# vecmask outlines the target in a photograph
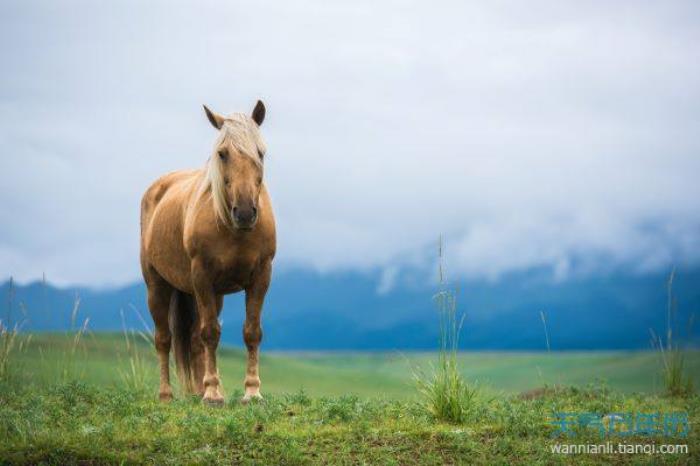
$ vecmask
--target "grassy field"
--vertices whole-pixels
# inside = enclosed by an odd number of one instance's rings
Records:
[[[464,423],[452,424],[436,420],[420,401],[412,375],[415,370],[427,370],[435,354],[365,353],[263,353],[261,369],[265,402],[244,407],[238,403],[244,370],[244,353],[234,349],[222,349],[219,361],[228,403],[220,410],[202,406],[199,400],[181,396],[168,406],[156,402],[156,376],[154,351],[137,336],[128,350],[122,335],[84,335],[77,346],[73,336],[33,335],[30,346],[12,355],[10,376],[0,382],[0,463],[7,464],[239,464],[570,464],[574,458],[551,452],[553,443],[598,444],[608,440],[639,444],[687,444],[690,453],[670,455],[625,454],[577,455],[574,460],[587,464],[606,462],[637,464],[700,464],[698,434],[694,429],[700,419],[700,400],[696,395],[689,398],[672,398],[662,395],[657,356],[653,352],[561,353],[468,353],[458,356],[467,380],[478,381],[479,394]],[[599,417],[611,413],[686,413],[690,423],[689,437],[642,436],[600,438],[597,431],[580,427],[577,438],[553,437],[555,412],[596,413]],[[700,385],[700,353],[690,353],[687,367]]]
[[[594,352],[538,353],[492,352],[462,353],[459,358],[463,374],[468,380],[477,382],[484,392],[514,394],[546,385],[583,385],[601,382],[618,391],[655,393],[662,390],[658,354],[652,351],[635,352]],[[396,399],[410,399],[417,395],[412,375],[415,370],[428,370],[436,358],[435,353],[391,353],[267,352],[262,348],[261,369],[264,393],[283,394],[303,390],[313,396],[335,396],[351,394]],[[32,381],[42,384],[60,380],[64,373],[101,386],[121,383],[121,373],[128,370],[135,350],[143,361],[146,381],[155,388],[157,376],[155,352],[147,342],[137,336],[132,342],[137,346],[131,352],[127,351],[123,334],[85,334],[80,346],[72,357],[73,336],[39,334],[33,335],[30,346],[18,356],[17,362]],[[245,352],[239,349],[223,348],[220,352],[219,362],[225,390],[240,389],[245,367]],[[688,372],[694,376],[695,386],[700,386],[700,352],[689,353]]]

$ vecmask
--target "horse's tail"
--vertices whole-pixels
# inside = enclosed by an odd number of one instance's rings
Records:
[[[194,393],[194,366],[195,362],[192,357],[192,334],[197,321],[197,312],[194,298],[190,294],[175,290],[172,295],[169,310],[169,320],[172,337],[173,351],[178,377],[183,390],[187,393]]]

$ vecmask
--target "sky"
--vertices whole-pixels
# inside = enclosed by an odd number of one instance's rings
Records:
[[[217,135],[202,112],[202,103],[221,113],[250,112],[258,98],[266,102],[267,116],[262,128],[267,145],[265,176],[278,223],[277,267],[309,267],[320,271],[383,270],[383,288],[389,287],[399,271],[433,260],[435,239],[444,234],[451,273],[465,279],[495,281],[512,272],[546,268],[557,281],[612,269],[641,273],[700,263],[700,6],[697,2],[589,2],[571,1],[408,2],[386,1],[323,2],[21,1],[0,3],[0,274],[24,282],[42,277],[60,285],[116,286],[139,280],[139,201],[149,184],[166,171],[203,167]]]

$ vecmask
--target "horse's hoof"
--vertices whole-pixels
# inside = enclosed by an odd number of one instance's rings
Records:
[[[223,397],[219,398],[208,398],[204,397],[203,399],[202,397],[202,403],[208,406],[213,407],[221,407],[224,405],[224,401]]]
[[[260,402],[263,401],[263,396],[259,393],[255,393],[257,394],[247,394],[243,396],[240,403],[245,405],[248,404],[252,401],[256,402]]]
[[[173,396],[172,393],[159,393],[159,400],[164,403],[168,403],[173,400]]]

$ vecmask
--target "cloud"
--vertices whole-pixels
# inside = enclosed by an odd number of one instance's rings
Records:
[[[384,295],[388,293],[395,287],[399,272],[399,268],[395,266],[391,266],[383,269],[378,282],[376,292],[380,295]]]
[[[348,268],[390,270],[427,260],[423,251],[445,232],[452,270],[466,277],[496,279],[511,271],[548,266],[557,278],[613,266],[638,271],[700,261],[700,185],[696,180],[700,169],[700,81],[698,7],[694,2],[588,4],[560,2],[411,3],[354,2],[344,5],[315,1],[301,3],[185,2],[76,2],[75,8],[60,8],[47,1],[5,3],[0,7],[3,71],[0,80],[0,219],[1,272],[26,280],[46,275],[58,283],[116,284],[138,279],[138,204],[148,184],[164,172],[203,165],[215,136],[201,111],[202,102],[221,112],[250,110],[259,96],[269,109],[263,129],[268,145],[266,176],[279,223],[278,265],[299,265],[325,270]]]

